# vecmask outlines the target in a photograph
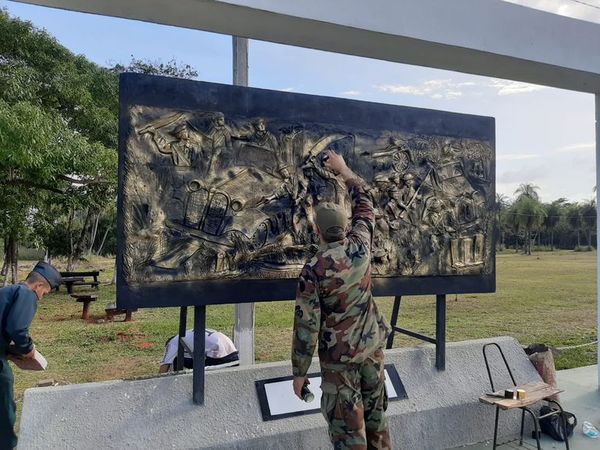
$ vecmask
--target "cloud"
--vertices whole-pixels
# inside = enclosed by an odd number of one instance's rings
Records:
[[[543,86],[520,82],[507,80],[495,79],[488,85],[496,90],[497,95],[503,96],[507,95],[511,95],[527,93],[539,91],[548,88],[545,86]]]
[[[434,79],[425,81],[419,84],[403,85],[405,84],[385,84],[375,85],[374,88],[382,92],[393,94],[421,96],[425,96],[435,99],[441,99],[452,100],[467,95],[478,96],[482,95],[481,89],[493,89],[497,95],[502,96],[529,93],[546,89],[546,86],[542,86],[508,80],[494,79],[490,81],[477,81],[473,80],[467,81],[457,82],[450,79]]]
[[[498,161],[511,161],[526,160],[539,158],[541,156],[538,154],[504,154],[502,155],[498,155],[497,158]]]
[[[341,92],[341,95],[348,96],[358,96],[362,93],[360,91],[354,90],[347,90],[349,91],[345,91]]]
[[[582,2],[574,1],[540,0],[503,0],[513,3],[532,8],[538,9],[557,14],[594,22],[600,22],[600,12],[598,2],[593,0],[582,0]]]
[[[295,88],[293,87],[288,87],[280,89],[280,91],[287,92],[291,92],[295,91]]]
[[[565,146],[559,148],[554,151],[557,153],[566,153],[581,152],[594,151],[595,147],[595,142],[589,142],[587,143],[582,143]]]
[[[411,85],[393,84],[374,85],[375,89],[384,92],[394,94],[400,94],[420,96],[427,96],[434,99],[454,99],[462,96],[463,92],[461,88],[474,85],[474,82],[454,82],[450,79],[435,79],[425,81],[420,84]]]
[[[537,182],[540,180],[548,178],[547,168],[541,165],[538,166],[521,168],[517,170],[507,171],[501,173],[497,179],[498,184],[526,183]]]

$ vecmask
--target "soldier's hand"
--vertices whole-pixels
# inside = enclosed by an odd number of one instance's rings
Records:
[[[327,169],[331,170],[337,174],[343,171],[347,167],[345,162],[342,156],[335,152],[331,150],[326,150],[322,158],[323,164]]]
[[[303,387],[305,383],[310,384],[307,377],[294,377],[293,382],[293,387],[295,395],[299,398],[302,399],[301,392]]]
[[[326,150],[323,162],[324,167],[341,176],[345,180],[346,180],[355,176],[351,169],[347,166],[345,161],[343,157],[337,153],[331,150]]]

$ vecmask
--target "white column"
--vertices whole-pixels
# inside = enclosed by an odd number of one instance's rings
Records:
[[[240,362],[241,366],[254,364],[254,358],[255,354],[254,347],[255,313],[255,308],[254,303],[235,304],[235,321],[234,342],[239,352]],[[232,40],[233,68],[233,85],[248,86],[248,39],[234,36]]]
[[[232,48],[233,64],[233,84],[240,86],[248,86],[248,39],[233,36]]]
[[[597,219],[597,241],[600,241],[600,93],[595,94],[596,142],[596,197]],[[600,253],[597,242],[597,319],[598,323],[597,330],[597,339],[600,338]],[[598,389],[600,390],[600,342],[597,346]]]

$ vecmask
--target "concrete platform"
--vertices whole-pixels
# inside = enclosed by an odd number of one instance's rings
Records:
[[[570,441],[570,447],[574,450],[595,450],[600,449],[600,439],[590,439],[583,434],[581,427],[584,421],[589,421],[600,431],[600,392],[597,387],[597,365],[559,371],[557,375],[559,387],[565,390],[561,395],[560,401],[565,410],[572,412],[578,418],[578,425]],[[542,449],[565,449],[564,443],[555,441],[547,436],[543,436],[542,443]],[[536,449],[535,440],[529,438],[523,447],[519,447],[517,443],[501,446],[500,449]],[[482,443],[462,448],[472,450],[488,450],[492,448],[491,442]]]
[[[57,448],[68,449],[176,448],[249,449],[330,449],[324,418],[319,413],[263,422],[254,383],[259,380],[290,375],[290,362],[283,362],[206,372],[206,406],[198,407],[191,402],[192,374],[171,375],[142,380],[108,382],[30,389],[25,392],[19,444],[19,449]],[[435,368],[435,352],[433,346],[386,350],[386,364],[393,364],[401,378],[409,399],[390,402],[388,412],[394,449],[438,449],[455,447],[489,439],[493,423],[493,409],[478,402],[478,396],[490,389],[482,355],[482,344],[492,341],[500,343],[519,383],[539,380],[539,376],[516,341],[508,337],[448,344],[446,371],[438,372]],[[518,416],[511,417],[507,414],[503,419],[502,429],[509,434],[518,430]],[[509,384],[508,375],[495,364],[492,369],[498,378],[498,385]],[[318,363],[315,359],[311,371],[318,371]]]

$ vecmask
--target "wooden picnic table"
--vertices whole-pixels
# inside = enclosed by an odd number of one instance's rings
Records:
[[[74,286],[83,286],[88,285],[97,289],[99,289],[99,284],[98,277],[100,273],[99,271],[61,271],[62,282],[61,283],[65,285],[69,294],[72,294]],[[86,281],[86,277],[92,277],[94,281]]]
[[[83,277],[73,276],[69,276],[71,277],[62,277],[61,283],[65,285],[67,289],[68,294],[72,294],[73,290],[73,285],[76,283],[85,281]]]

